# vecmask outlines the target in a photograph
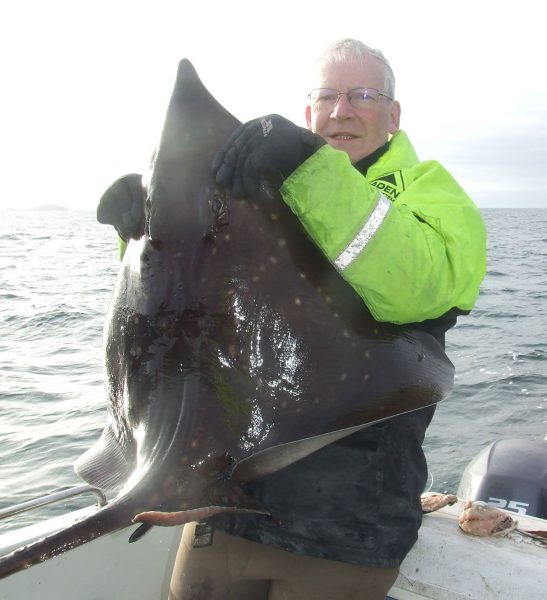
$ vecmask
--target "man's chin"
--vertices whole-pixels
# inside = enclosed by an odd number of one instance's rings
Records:
[[[363,148],[359,149],[359,138],[341,140],[343,139],[328,138],[327,141],[332,147],[336,149],[347,153],[351,161],[351,162],[355,162],[354,157],[357,156],[363,152]]]

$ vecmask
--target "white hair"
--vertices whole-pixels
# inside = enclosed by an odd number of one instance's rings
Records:
[[[328,48],[318,60],[318,66],[321,70],[325,65],[330,64],[343,62],[348,63],[356,62],[361,64],[371,56],[381,62],[384,67],[385,76],[384,79],[384,90],[391,98],[395,98],[395,77],[389,62],[384,56],[381,51],[370,47],[358,40],[348,38],[337,41]]]

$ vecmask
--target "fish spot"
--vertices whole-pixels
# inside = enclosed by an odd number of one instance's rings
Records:
[[[342,382],[346,380],[348,376],[347,373],[342,373],[340,377],[340,381],[342,381]]]
[[[193,439],[190,444],[191,448],[196,449],[199,447],[199,441],[195,439]]]
[[[278,259],[274,256],[270,256],[269,259],[269,260],[272,264],[276,264],[278,263]]]
[[[231,239],[231,235],[230,233],[226,233],[224,236],[224,240],[226,241],[230,241]]]
[[[325,295],[325,301],[329,304],[333,303],[332,302],[332,298],[331,297],[327,295],[326,297]]]
[[[271,220],[276,221],[278,220],[278,215],[275,213],[271,213],[270,216]]]
[[[368,381],[370,379],[370,375],[367,373],[366,372],[363,376],[363,380],[366,381]]]
[[[294,300],[294,304],[298,306],[302,305],[301,304],[301,299],[298,297],[297,296]]]
[[[278,245],[281,247],[285,247],[287,244],[286,240],[282,238],[278,239]]]
[[[211,253],[212,255],[216,255],[218,251],[218,247],[216,246],[212,246],[211,249]]]
[[[350,336],[349,337],[349,332],[347,330],[343,330],[343,335],[345,338],[349,338]]]
[[[256,275],[252,277],[252,282],[255,283],[259,282],[260,281],[260,277],[257,275]]]
[[[365,351],[364,356],[366,359],[370,359],[370,351],[366,350],[368,351]]]

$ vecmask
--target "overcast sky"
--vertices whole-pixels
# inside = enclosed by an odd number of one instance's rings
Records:
[[[311,64],[328,44],[343,37],[355,37],[381,50],[391,62],[397,81],[397,96],[402,105],[402,128],[407,131],[421,159],[438,159],[452,172],[480,207],[547,206],[547,43],[539,3],[480,0],[458,2],[394,0],[388,2],[300,0],[242,1],[97,0],[93,1],[19,0],[1,8],[0,62],[2,81],[0,120],[0,158],[2,166],[2,190],[0,206],[28,207],[47,203],[93,209],[104,189],[120,175],[144,169],[158,136],[180,57],[190,58],[206,86],[223,105],[242,121],[275,111],[302,125]]]

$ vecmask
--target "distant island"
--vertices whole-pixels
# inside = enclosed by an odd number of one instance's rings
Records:
[[[28,210],[39,211],[66,211],[70,210],[67,207],[59,205],[51,204],[45,204],[29,208]]]

